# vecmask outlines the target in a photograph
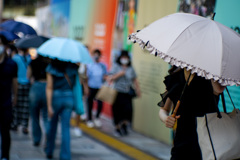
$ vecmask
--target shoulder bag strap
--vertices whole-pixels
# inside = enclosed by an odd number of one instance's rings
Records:
[[[68,73],[64,73],[64,76],[68,83],[71,88],[73,88],[72,82],[71,81],[68,75],[66,74]]]
[[[214,147],[212,139],[209,128],[208,123],[207,115],[205,114],[204,118],[205,117],[206,126],[209,137],[209,138],[211,145],[214,157],[215,160],[217,160],[217,159]]]
[[[221,94],[222,104],[224,112],[227,113],[225,100],[223,92]]]
[[[227,113],[226,105],[224,95],[224,93],[221,93],[221,96],[223,108],[224,112]],[[226,90],[230,99],[232,104],[234,108],[235,110],[236,108],[230,95],[228,88],[226,86]]]
[[[228,88],[226,86],[226,90],[228,94],[232,104],[234,108],[235,110],[236,108],[230,95]]]
[[[219,110],[218,105],[218,104],[214,95],[214,93],[212,93],[213,100],[215,109],[216,109],[217,115],[217,117],[221,119],[222,117],[222,116]],[[222,101],[224,98],[225,97],[222,97]],[[222,104],[225,104],[225,100],[224,103]]]

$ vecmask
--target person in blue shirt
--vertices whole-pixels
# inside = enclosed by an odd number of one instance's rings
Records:
[[[46,70],[47,76],[46,74],[47,81],[46,88],[47,104],[49,120],[50,120],[47,131],[47,141],[45,151],[46,155],[48,159],[52,159],[55,147],[55,143],[58,123],[61,119],[61,139],[60,156],[60,160],[71,160],[71,156],[70,125],[71,114],[74,107],[74,98],[72,86],[76,83],[76,76],[78,76],[78,65],[68,62],[64,62],[56,59],[51,61],[51,63],[47,66]]]
[[[18,69],[18,94],[17,105],[15,109],[14,110],[14,118],[12,124],[12,130],[17,130],[18,125],[22,124],[23,126],[23,130],[21,131],[25,134],[28,134],[28,130],[29,112],[29,96],[30,82],[28,78],[27,77],[27,68],[30,62],[31,62],[31,58],[27,51],[27,49],[20,49],[19,52],[19,54],[12,55],[12,59],[17,63]]]
[[[87,98],[88,106],[88,119],[87,126],[90,128],[94,127],[94,125],[97,127],[101,127],[101,122],[99,119],[100,114],[102,110],[102,102],[98,100],[97,101],[98,106],[97,111],[96,118],[93,123],[92,119],[92,115],[93,101],[98,91],[101,87],[107,74],[107,70],[106,65],[100,62],[101,55],[101,51],[97,49],[93,51],[93,53],[94,63],[87,65],[87,73],[89,90],[88,99]]]
[[[6,51],[6,44],[3,45],[5,37],[1,36],[0,37],[0,88],[0,122],[1,152],[1,156],[0,158],[3,160],[9,160],[9,155],[11,140],[10,133],[10,129],[12,118],[12,108],[16,107],[17,89],[17,69],[18,71],[17,65],[12,59],[7,57]]]

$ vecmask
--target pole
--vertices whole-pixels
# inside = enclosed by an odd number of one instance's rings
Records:
[[[0,0],[0,24],[2,22],[2,18],[3,10],[4,6],[3,8],[4,4],[4,0]]]

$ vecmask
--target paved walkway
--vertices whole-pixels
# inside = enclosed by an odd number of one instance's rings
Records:
[[[170,150],[171,146],[162,143],[153,139],[144,136],[131,130],[128,137],[115,138],[113,135],[113,127],[111,122],[107,119],[102,119],[104,126],[100,129],[91,129],[87,128],[85,124],[81,126],[84,132],[83,136],[81,138],[77,138],[74,134],[71,128],[71,144],[72,160],[121,160],[142,159],[146,160],[155,159],[161,159],[166,160],[170,158]],[[12,132],[11,160],[46,160],[45,155],[43,151],[43,146],[36,147],[32,146],[31,135],[23,135],[19,128],[19,132]],[[55,160],[59,160],[60,142],[60,135],[58,130],[56,146],[54,153]],[[108,142],[104,141],[108,138]]]
[[[104,145],[85,135],[84,135],[80,138],[75,137],[73,133],[73,130],[71,130],[71,136],[72,134],[71,142],[71,146],[72,160],[125,160],[129,159],[129,158],[120,154],[113,150],[112,150]],[[12,132],[12,137],[11,156],[10,154],[11,160],[46,160],[45,155],[43,150],[43,146],[35,147],[32,145],[31,136],[29,135],[24,135],[20,132],[18,133]],[[60,143],[59,138],[60,140],[60,135],[58,134],[56,145],[56,148],[54,152],[54,158],[55,160],[59,160]]]
[[[170,154],[171,146],[160,142],[156,140],[145,136],[141,134],[131,130],[128,136],[125,136],[118,138],[117,139],[137,149],[155,157],[155,158],[165,160],[169,160],[170,158]],[[113,127],[112,123],[113,122],[106,118],[103,118],[102,121],[104,125],[99,130],[104,133],[108,135],[113,136],[114,125]]]

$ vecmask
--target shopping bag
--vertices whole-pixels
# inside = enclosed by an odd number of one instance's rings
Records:
[[[202,153],[203,160],[229,160],[236,159],[240,158],[240,137],[239,139],[240,131],[240,110],[236,108],[227,89],[226,87],[226,89],[228,94],[234,107],[233,111],[230,113],[226,113],[226,107],[223,93],[222,96],[222,100],[223,104],[224,112],[220,112],[217,109],[217,113],[210,113],[206,114],[202,117],[197,117],[197,127],[198,139],[199,143]]]
[[[74,104],[74,111],[79,115],[83,115],[85,113],[83,101],[83,97],[82,86],[80,83],[79,77],[80,76],[76,75],[76,79],[74,84],[73,87]]]
[[[111,105],[113,104],[117,95],[117,91],[114,89],[113,85],[104,84],[99,90],[98,93],[97,93],[95,98],[98,100],[105,102]]]
[[[218,118],[216,114],[217,113],[211,113],[207,114],[203,117],[198,117],[197,120],[197,128],[199,143],[202,152],[202,156],[204,160],[230,160],[240,158],[240,137],[239,139],[240,133],[240,113],[239,109],[234,109],[231,113],[227,114],[228,113],[221,112],[222,118]]]

